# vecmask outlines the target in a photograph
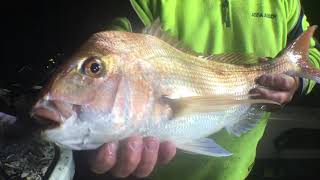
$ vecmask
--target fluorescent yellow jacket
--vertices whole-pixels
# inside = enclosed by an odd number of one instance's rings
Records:
[[[236,52],[253,54],[260,56],[273,57],[291,41],[295,39],[300,33],[306,29],[309,25],[300,6],[299,0],[131,0],[131,3],[137,15],[144,25],[149,25],[159,16],[165,31],[177,38],[197,52],[206,55],[228,52]],[[269,113],[265,113],[264,117],[255,128],[239,137],[228,134],[224,129],[212,136],[216,142],[234,154],[230,157],[216,158],[208,157],[201,155],[194,155],[178,153],[172,162],[165,166],[157,167],[151,177],[152,179],[173,180],[205,180],[209,179],[218,180],[241,180],[246,178],[249,173],[254,162],[257,145],[264,132]],[[310,60],[319,68],[320,56],[316,42],[312,39],[310,51]],[[113,29],[124,30],[130,30],[131,26],[128,20],[134,17],[128,17],[128,19],[116,19]],[[301,88],[304,93],[309,93],[315,84],[313,81],[304,80]]]

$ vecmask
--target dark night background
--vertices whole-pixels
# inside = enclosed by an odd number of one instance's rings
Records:
[[[120,16],[127,16],[133,12],[128,1],[122,0],[111,3],[107,0],[87,1],[69,1],[49,0],[45,1],[38,0],[34,1],[23,1],[19,2],[13,1],[9,1],[6,5],[2,6],[2,15],[3,19],[1,23],[3,50],[1,64],[1,77],[6,77],[1,79],[0,87],[14,81],[24,82],[24,83],[33,81],[37,82],[40,73],[46,65],[48,60],[52,58],[59,60],[67,57],[85,40],[93,33],[105,29],[113,18]],[[17,71],[21,71],[23,66],[25,71],[17,75]],[[32,70],[30,73],[30,67]]]
[[[119,0],[115,1],[101,0],[80,1],[70,0],[34,0],[30,1],[10,1],[2,2],[1,19],[1,37],[2,51],[0,63],[1,65],[0,78],[0,88],[8,88],[10,84],[17,83],[21,83],[23,88],[37,83],[42,80],[45,74],[49,59],[53,59],[60,61],[66,58],[82,44],[91,34],[106,29],[114,17],[127,16],[134,16],[135,14],[128,0]],[[303,0],[302,2],[305,12],[308,17],[310,23],[320,25],[320,17],[319,6],[315,5],[317,1],[313,0]],[[317,85],[312,93],[296,103],[298,105],[320,107],[320,87]],[[320,30],[319,28],[315,35],[319,38]]]

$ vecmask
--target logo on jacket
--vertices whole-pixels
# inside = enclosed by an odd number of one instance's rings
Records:
[[[274,19],[278,16],[276,14],[268,13],[259,12],[255,12],[251,14],[253,15],[251,16],[259,18],[265,18]]]

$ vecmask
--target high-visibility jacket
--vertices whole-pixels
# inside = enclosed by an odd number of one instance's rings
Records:
[[[309,25],[301,7],[299,0],[131,0],[131,3],[137,15],[144,25],[150,25],[155,19],[159,17],[163,26],[164,30],[181,41],[196,52],[206,55],[230,52],[235,52],[251,54],[267,57],[274,57],[289,43],[305,30]],[[176,157],[168,165],[157,167],[151,176],[152,179],[171,180],[205,180],[209,179],[218,180],[241,180],[246,178],[250,171],[254,163],[257,145],[263,134],[270,113],[266,113],[255,128],[239,137],[228,134],[224,129],[211,136],[216,142],[229,151],[234,154],[229,157],[222,157],[216,158],[199,155],[181,153],[177,153]],[[316,67],[320,67],[320,54],[318,50],[319,46],[313,38],[310,43],[310,59]],[[130,30],[131,26],[129,22],[130,17],[117,19],[113,25],[113,29],[124,30]],[[301,89],[304,94],[309,93],[316,83],[308,80],[303,80]]]

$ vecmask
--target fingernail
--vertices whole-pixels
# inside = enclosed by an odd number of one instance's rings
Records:
[[[145,144],[145,149],[149,151],[155,151],[157,148],[157,143],[153,140],[149,140],[149,142]]]
[[[130,141],[129,146],[132,150],[137,151],[141,149],[141,143],[138,141],[136,140],[131,142]]]
[[[107,155],[110,156],[114,155],[115,150],[116,146],[114,143],[109,143],[107,146]]]

